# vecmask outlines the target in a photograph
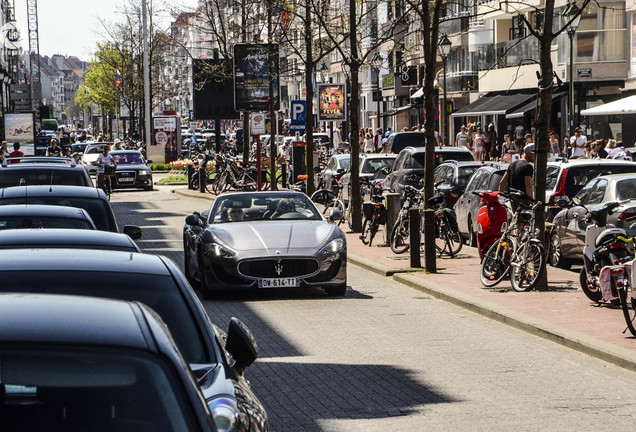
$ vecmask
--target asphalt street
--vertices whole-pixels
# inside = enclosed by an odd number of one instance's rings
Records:
[[[509,327],[428,296],[392,280],[350,265],[348,275],[349,288],[345,298],[326,298],[322,291],[266,291],[228,296],[205,304],[213,321],[225,329],[231,316],[237,316],[251,328],[259,344],[261,356],[246,374],[267,409],[273,431],[381,431],[464,430],[489,431],[604,430],[631,429],[636,419],[636,374]],[[117,191],[113,196],[113,206],[120,225],[134,223],[143,227],[144,237],[138,243],[145,252],[167,255],[183,267],[182,228],[185,217],[193,211],[207,209],[212,202],[180,196],[170,192],[173,186],[159,186],[153,192]]]

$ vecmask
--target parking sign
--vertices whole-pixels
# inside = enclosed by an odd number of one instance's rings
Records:
[[[290,130],[299,131],[305,131],[306,109],[306,101],[302,100],[291,100],[291,115]]]

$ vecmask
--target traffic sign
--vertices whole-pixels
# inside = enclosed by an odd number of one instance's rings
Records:
[[[301,131],[305,131],[306,107],[306,101],[302,100],[291,100],[291,115],[290,130]]]
[[[250,113],[251,131],[251,135],[261,135],[266,133],[265,120],[265,115],[261,113]]]
[[[194,121],[195,119],[194,114],[194,110],[189,110],[189,121]]]

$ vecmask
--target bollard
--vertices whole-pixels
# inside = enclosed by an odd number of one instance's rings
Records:
[[[420,218],[419,209],[415,208],[411,208],[408,213],[409,217],[409,223],[410,245],[409,252],[410,250],[410,268],[421,268],[420,247]]]
[[[425,267],[427,272],[436,273],[436,256],[437,252],[435,246],[435,210],[428,208],[424,212],[424,219],[425,217],[424,225],[425,261]],[[430,246],[426,246],[427,241]]]
[[[193,189],[192,181],[192,177],[194,173],[194,166],[189,164],[187,166],[187,173],[188,189]]]
[[[281,171],[282,189],[286,189],[287,187],[287,164],[285,163],[281,165]]]
[[[205,163],[202,163],[199,169],[199,192],[201,193],[205,193],[206,191],[207,178],[207,174],[205,166]]]
[[[390,235],[393,228],[399,216],[401,208],[401,196],[399,193],[385,192],[383,194],[385,200],[386,206],[387,216],[386,223],[384,229],[384,244],[389,245],[390,243]]]

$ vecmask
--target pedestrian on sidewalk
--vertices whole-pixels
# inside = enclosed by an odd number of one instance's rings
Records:
[[[510,189],[515,189],[525,193],[526,196],[533,199],[533,178],[534,170],[533,166],[535,153],[535,144],[527,144],[523,150],[523,154],[521,158],[511,163],[507,170],[504,174],[500,182],[499,187],[499,192],[510,192]],[[516,211],[516,203],[512,202],[513,211]]]

